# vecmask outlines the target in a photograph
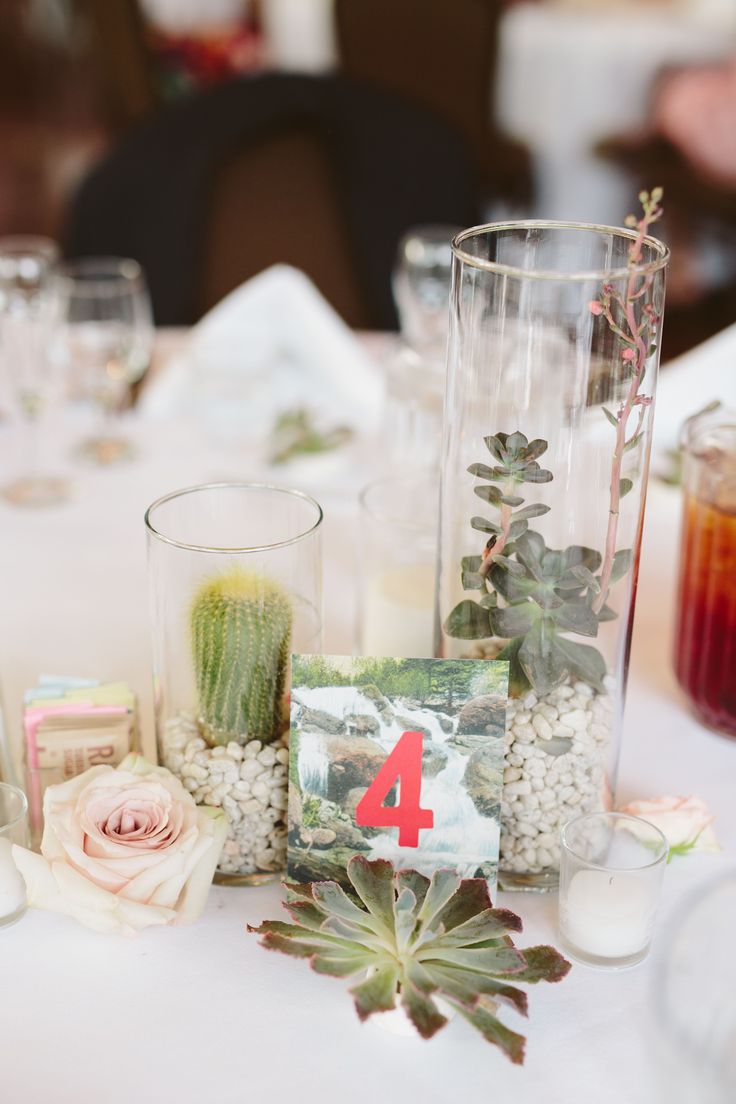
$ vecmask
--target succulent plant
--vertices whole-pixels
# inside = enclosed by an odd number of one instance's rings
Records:
[[[198,697],[200,721],[205,737],[213,744],[224,744],[236,738],[257,738],[265,742],[275,737],[280,729],[282,702],[288,668],[292,614],[290,599],[277,584],[260,574],[236,568],[203,583],[194,597],[190,613],[192,649]]]
[[[348,862],[347,873],[357,899],[353,900],[332,880],[306,885],[284,885],[287,895],[285,907],[294,922],[267,921],[248,930],[262,936],[261,946],[307,960],[316,972],[337,977],[361,977],[350,990],[360,1019],[401,1006],[421,1036],[427,1040],[448,1022],[435,1001],[439,997],[517,1064],[523,1063],[525,1038],[504,1026],[495,1015],[502,1003],[527,1016],[527,996],[511,982],[559,981],[569,972],[570,964],[550,945],[521,950],[514,946],[508,933],[521,931],[521,919],[509,910],[492,908],[487,882],[481,878],[463,879],[447,870],[436,871],[430,879],[413,870],[394,871],[391,862],[355,856]]]
[[[546,514],[550,507],[541,503],[526,504],[519,492],[520,484],[550,482],[554,476],[536,462],[549,446],[543,439],[529,440],[519,431],[509,435],[500,432],[484,440],[496,464],[471,464],[468,473],[486,481],[475,486],[475,493],[498,511],[498,521],[473,516],[471,526],[481,532],[491,534],[482,555],[462,558],[462,581],[463,589],[482,592],[480,598],[463,600],[450,612],[444,627],[449,636],[465,639],[501,638],[510,641],[497,656],[510,662],[510,687],[518,695],[530,687],[543,695],[572,675],[600,690],[604,690],[605,660],[595,648],[568,638],[566,632],[595,638],[599,623],[616,615],[605,603],[597,610],[594,605],[602,590],[597,575],[603,558],[596,550],[577,545],[561,550],[548,548],[541,534],[529,529],[529,520]],[[630,567],[631,553],[625,549],[616,554],[608,582],[616,582]]]

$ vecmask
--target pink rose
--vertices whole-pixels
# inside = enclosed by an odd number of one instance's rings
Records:
[[[662,796],[657,798],[636,800],[631,802],[618,811],[639,817],[653,824],[661,830],[666,837],[670,846],[670,856],[688,853],[695,850],[712,851],[720,851],[712,826],[714,818],[704,801],[697,797]]]
[[[40,855],[16,846],[12,855],[26,883],[29,905],[70,915],[95,930],[129,935],[151,925],[188,922],[197,918],[202,912],[227,831],[227,822],[223,810],[199,807],[170,771],[154,766],[141,756],[131,754],[116,768],[98,765],[65,783],[48,787],[44,797],[44,831]]]

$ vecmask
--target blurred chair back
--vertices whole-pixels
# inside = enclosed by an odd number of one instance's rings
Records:
[[[473,177],[461,138],[441,120],[393,95],[345,78],[272,75],[229,82],[168,108],[133,131],[86,179],[72,205],[65,238],[66,255],[113,254],[133,256],[146,269],[158,324],[189,325],[232,288],[272,263],[288,262],[302,269],[351,326],[389,329],[397,323],[389,282],[399,239],[413,224],[437,222],[469,225],[478,220]]]
[[[335,0],[338,44],[342,68],[347,75],[371,81],[435,112],[464,134],[490,195],[503,195],[524,203],[531,191],[529,159],[524,149],[496,131],[494,98],[499,22],[504,5],[503,0]]]

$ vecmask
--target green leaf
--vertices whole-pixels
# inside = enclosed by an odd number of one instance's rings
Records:
[[[440,869],[433,873],[425,898],[418,914],[418,919],[422,929],[434,926],[437,916],[448,903],[461,886],[461,879],[452,871],[445,869]]]
[[[626,443],[624,447],[624,453],[625,453],[635,448],[638,444],[643,435],[643,431],[634,434]]]
[[[512,540],[516,540],[526,532],[528,528],[528,521],[520,519],[518,520],[514,520],[509,527],[508,532],[508,539]]]
[[[509,663],[509,694],[516,697],[522,697],[530,688],[530,683],[519,661],[518,655],[524,640],[523,636],[509,642],[495,658],[499,661],[505,661]]]
[[[497,596],[495,592],[487,593],[480,598],[479,605],[485,609],[494,609],[497,605]]]
[[[618,615],[610,606],[604,604],[597,613],[598,621],[603,622],[611,621],[616,619]]]
[[[542,468],[534,461],[520,473],[521,482],[536,483],[545,483],[554,480],[551,471]]]
[[[472,556],[464,556],[461,560],[461,567],[462,571],[473,572],[478,572],[482,564],[483,560],[482,556],[478,555],[474,555]]]
[[[524,453],[525,459],[529,461],[537,458],[543,454],[548,448],[548,442],[543,439],[534,439],[529,444]]]
[[[505,984],[494,978],[474,974],[461,968],[445,967],[434,963],[426,968],[428,973],[438,988],[471,1008],[477,1005],[478,994],[486,994],[503,1003],[512,1007],[523,1016],[528,1016],[528,1001],[525,993],[521,990]]]
[[[502,532],[501,528],[496,524],[488,520],[478,516],[474,516],[471,520],[471,526],[475,529],[482,532],[489,533],[500,536]]]
[[[450,613],[445,622],[444,631],[452,638],[469,640],[484,639],[491,636],[490,622],[488,612],[479,603],[466,599],[459,603]]]
[[[414,983],[407,980],[401,990],[401,1004],[409,1018],[416,1028],[422,1038],[429,1039],[447,1023],[447,1018],[440,1013],[430,997],[422,993]]]
[[[352,958],[336,956],[329,953],[317,955],[310,962],[311,967],[316,973],[339,978],[351,977],[357,973],[366,971],[372,963],[371,955],[367,952],[361,956],[357,956]]]
[[[619,482],[619,492],[621,499],[632,490],[633,486],[633,481],[628,478],[622,478]]]
[[[506,454],[511,453],[517,454],[526,448],[528,444],[528,439],[522,432],[516,431],[509,436],[505,443]]]
[[[602,407],[603,413],[607,419],[615,429],[618,429],[619,424],[618,420],[614,414],[610,410],[605,407]]]
[[[580,644],[563,637],[557,637],[557,649],[561,654],[571,674],[601,692],[605,691],[603,680],[606,674],[606,664],[600,652],[592,646]]]
[[[525,957],[516,947],[502,944],[496,947],[442,948],[440,954],[435,947],[417,950],[416,958],[423,963],[429,963],[435,958],[444,963],[458,966],[494,976],[512,974],[525,969]]]
[[[376,926],[373,917],[360,908],[350,899],[336,882],[325,881],[312,883],[312,892],[315,902],[326,910],[332,915],[349,921],[369,931],[376,931]]]
[[[631,567],[632,561],[632,549],[623,549],[616,552],[613,559],[611,574],[611,583],[615,583],[627,574]]]
[[[502,461],[505,459],[505,453],[503,444],[501,439],[502,435],[492,435],[484,437],[484,442],[491,453],[497,460]]]
[[[492,480],[496,478],[494,474],[494,469],[482,463],[473,463],[467,469],[468,473],[474,476],[488,480]]]
[[[594,593],[600,593],[600,586],[598,581],[591,571],[583,563],[574,565],[571,569],[571,573],[574,578],[582,583]]]
[[[595,614],[587,603],[568,601],[554,611],[554,617],[558,628],[588,636],[595,637],[598,631],[598,620]]]
[[[420,909],[426,897],[426,894],[430,885],[430,879],[424,875],[414,870],[405,869],[396,872],[395,878],[399,889],[409,888],[414,895],[417,905],[417,909]]]
[[[527,634],[538,618],[539,612],[530,601],[526,600],[521,603],[504,607],[499,607],[491,611],[490,616],[491,625],[494,635],[504,638],[511,638]]]
[[[530,984],[543,980],[553,983],[561,980],[571,971],[571,965],[554,947],[547,945],[541,945],[525,949],[523,954],[528,967],[520,973],[514,975],[514,982],[521,981]]]
[[[476,572],[469,572],[463,571],[461,580],[463,589],[468,590],[485,590],[485,580],[483,576]]]
[[[523,509],[516,511],[513,515],[514,521],[525,519],[530,519],[547,514],[550,510],[550,506],[540,503],[526,505]]]
[[[492,562],[511,574],[517,578],[524,577],[526,573],[524,567],[507,556],[503,554],[492,554],[491,557]]]
[[[371,976],[350,990],[360,1020],[364,1021],[373,1013],[392,1010],[395,1006],[399,980],[399,972],[397,964],[387,963],[376,969]]]
[[[371,920],[375,920],[389,933],[394,933],[394,899],[393,870],[392,864],[386,860],[377,860],[370,862],[361,856],[354,856],[347,864],[347,875],[358,896],[369,911]],[[314,883],[313,894],[316,887],[319,883]]]
[[[568,666],[557,646],[557,635],[551,622],[546,618],[541,618],[525,637],[519,651],[519,661],[532,687],[537,693],[545,694],[561,683],[568,672]]]
[[[460,1013],[471,1025],[477,1029],[486,1040],[498,1046],[514,1064],[521,1065],[524,1060],[525,1037],[511,1031],[500,1023],[496,1016],[486,1009],[480,1006],[471,1011],[459,1003],[455,1006]]]
[[[501,496],[501,492],[497,487],[491,484],[476,485],[473,489],[475,494],[483,500],[494,505],[500,504]]]
[[[505,495],[501,495],[500,501],[504,504],[513,507],[519,506],[523,504],[524,500],[522,497],[513,495],[503,494]]]

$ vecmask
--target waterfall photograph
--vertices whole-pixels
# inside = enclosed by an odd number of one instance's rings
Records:
[[[427,875],[440,868],[453,869],[463,877],[485,877],[494,892],[498,864],[508,664],[500,661],[373,658],[297,655],[293,656],[288,815],[288,876],[298,883],[328,878],[347,885],[345,869],[352,855],[388,859],[397,867],[411,867]]]

